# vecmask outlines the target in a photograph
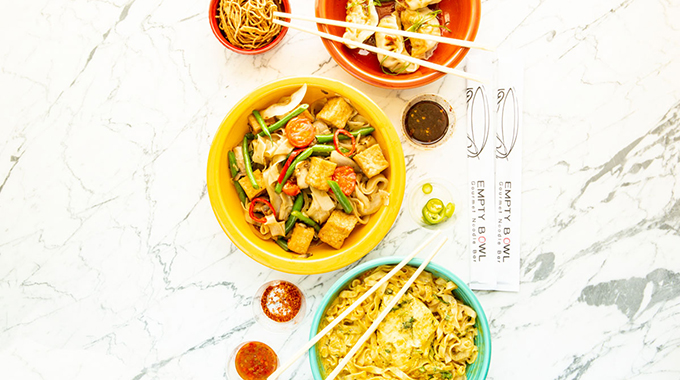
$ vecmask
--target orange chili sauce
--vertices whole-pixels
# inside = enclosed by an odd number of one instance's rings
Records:
[[[278,363],[278,359],[276,354],[270,347],[263,343],[259,342],[248,342],[241,347],[237,353],[235,359],[235,366],[239,376],[245,380],[264,380],[276,370]]]

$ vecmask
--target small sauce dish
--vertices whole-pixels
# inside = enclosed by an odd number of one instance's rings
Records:
[[[453,185],[448,181],[442,178],[427,178],[420,181],[411,188],[408,193],[408,205],[409,213],[413,220],[421,226],[430,229],[443,229],[449,227],[458,217],[459,211],[459,203],[462,202],[461,198],[457,193]],[[428,203],[432,200],[437,200],[443,210],[428,210]],[[452,204],[452,210],[447,210],[448,204]],[[440,219],[436,219],[435,211],[440,215]],[[425,213],[428,213],[429,221],[425,219]],[[448,215],[446,215],[448,211],[453,211]]]
[[[278,368],[280,364],[278,356],[273,349],[266,344],[258,341],[247,341],[239,345],[232,351],[228,360],[226,376],[230,380],[256,380],[265,379],[274,372]]]
[[[306,301],[303,292],[295,285],[287,281],[281,280],[273,280],[262,285],[257,291],[252,303],[254,317],[256,321],[271,331],[276,332],[290,331],[296,329],[304,318],[306,313]]]
[[[456,117],[451,104],[444,98],[436,94],[421,94],[410,100],[406,105],[402,113],[402,130],[408,141],[413,145],[422,149],[431,149],[442,145],[449,139],[455,129]]]

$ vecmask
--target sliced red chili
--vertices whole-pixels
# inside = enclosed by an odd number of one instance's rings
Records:
[[[277,182],[281,184],[283,182],[286,173],[291,164],[300,152],[302,152],[302,149],[298,149],[291,152],[283,167],[277,180]]]
[[[262,223],[266,223],[266,217],[260,218],[257,217],[254,213],[254,209],[257,202],[265,203],[266,207],[267,205],[272,212],[272,213],[276,213],[273,207],[269,201],[263,198],[254,198],[251,202],[249,208],[249,214],[250,218],[254,220],[256,222]]]
[[[339,129],[335,131],[333,138],[334,145],[337,152],[346,157],[353,155],[356,149],[356,139],[351,133],[343,129]],[[352,147],[349,152],[343,153],[339,145],[339,135],[341,134],[346,135],[351,139]]]

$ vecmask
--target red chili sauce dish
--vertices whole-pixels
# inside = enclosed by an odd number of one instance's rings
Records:
[[[275,322],[288,322],[294,319],[301,309],[302,301],[302,294],[298,287],[291,283],[284,281],[280,281],[268,286],[264,291],[261,297],[260,302],[264,314],[270,319]]]
[[[278,358],[275,352],[268,346],[263,343],[254,341],[245,343],[238,351],[235,358],[235,363],[236,371],[243,380],[266,380],[276,369],[278,365]]]

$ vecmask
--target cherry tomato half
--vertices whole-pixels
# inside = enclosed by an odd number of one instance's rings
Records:
[[[295,147],[301,148],[307,146],[315,139],[315,129],[310,121],[306,117],[298,116],[288,122],[285,129],[288,140]]]
[[[298,185],[297,186],[296,181],[288,180],[284,185],[282,191],[286,194],[292,197],[296,196],[300,193],[300,189]]]
[[[335,170],[332,176],[332,180],[336,181],[340,187],[343,193],[347,196],[351,195],[354,191],[356,182],[356,175],[352,167],[348,166],[338,166]]]

